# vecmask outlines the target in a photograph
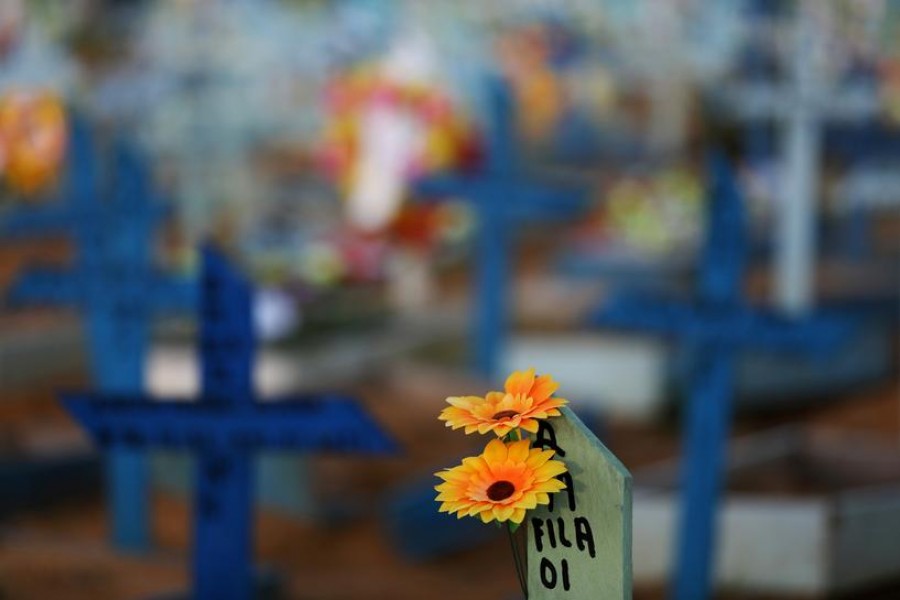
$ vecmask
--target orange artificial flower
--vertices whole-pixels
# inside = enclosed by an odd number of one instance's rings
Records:
[[[446,399],[451,406],[444,409],[438,419],[446,422],[446,426],[455,429],[464,427],[466,435],[477,431],[482,434],[492,430],[498,437],[503,437],[512,430],[520,427],[525,430],[534,433],[538,431],[538,420],[560,415],[558,408],[568,403],[566,399],[552,397],[559,386],[550,375],[536,376],[533,368],[526,371],[515,371],[506,379],[504,392],[489,392],[484,398],[476,396],[450,397]]]
[[[555,477],[566,472],[566,466],[558,460],[552,460],[555,451],[530,448],[530,441],[524,440],[506,443],[498,438],[489,442],[481,455],[464,459],[460,465],[434,474],[444,481],[434,488],[439,492],[435,500],[441,502],[439,512],[456,513],[458,518],[465,516],[478,516],[485,523],[495,520],[499,522],[510,521],[521,525],[527,510],[550,503],[549,494],[559,492],[567,486]]]

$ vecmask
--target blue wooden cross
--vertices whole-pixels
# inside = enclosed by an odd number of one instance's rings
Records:
[[[95,384],[106,393],[136,394],[143,388],[143,371],[150,333],[151,319],[155,312],[193,310],[197,302],[194,282],[166,277],[153,266],[153,233],[157,222],[165,216],[166,206],[154,201],[148,174],[136,151],[122,143],[115,148],[110,189],[98,190],[91,136],[86,126],[76,118],[70,127],[67,181],[61,199],[37,207],[12,209],[0,215],[0,233],[13,238],[70,231],[75,240],[75,263],[67,270],[49,267],[29,269],[12,284],[7,298],[13,303],[75,306],[84,312],[89,342],[91,369]],[[122,549],[141,550],[149,546],[148,505],[148,477],[144,456],[125,449],[110,456],[107,467],[114,543]]]
[[[473,327],[474,354],[478,371],[490,379],[496,376],[507,321],[506,283],[509,266],[508,238],[516,223],[528,220],[544,220],[574,215],[583,206],[585,198],[583,191],[529,181],[520,164],[515,133],[515,107],[508,87],[500,78],[492,77],[487,82],[488,117],[486,121],[486,150],[484,163],[478,172],[435,176],[416,182],[415,191],[429,198],[450,197],[465,199],[472,204],[478,216],[479,255],[475,307],[477,314]]]
[[[101,446],[135,451],[152,446],[189,450],[197,454],[193,557],[195,598],[213,600],[243,599],[251,597],[251,572],[253,471],[252,454],[263,449],[376,453],[393,452],[395,444],[351,398],[330,394],[257,402],[252,388],[255,341],[251,311],[252,287],[215,251],[207,247],[203,254],[200,337],[202,396],[197,402],[178,400],[153,401],[139,394],[73,394],[64,399],[67,408]]]
[[[840,313],[821,313],[792,319],[775,312],[750,307],[743,301],[742,286],[747,257],[747,233],[742,200],[728,164],[722,156],[714,156],[710,164],[712,179],[704,257],[698,276],[698,287],[694,299],[681,301],[639,293],[623,293],[615,296],[591,317],[595,325],[644,331],[676,337],[686,345],[692,360],[688,381],[689,389],[683,469],[683,498],[673,595],[676,600],[702,600],[710,596],[716,513],[731,417],[735,353],[742,346],[825,355],[849,336],[854,321]]]

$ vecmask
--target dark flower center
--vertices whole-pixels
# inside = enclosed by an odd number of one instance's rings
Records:
[[[494,420],[499,420],[507,418],[511,418],[516,416],[520,413],[512,410],[504,410],[506,411],[501,411],[494,414],[492,418]]]
[[[502,481],[497,481],[491,484],[487,490],[487,495],[490,500],[496,502],[504,500],[512,496],[515,491],[515,487],[510,481],[500,480]]]

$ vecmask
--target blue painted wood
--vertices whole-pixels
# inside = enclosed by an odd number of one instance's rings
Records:
[[[82,310],[88,334],[91,369],[95,384],[107,394],[138,394],[143,386],[143,369],[149,341],[151,318],[159,312],[192,310],[196,304],[196,287],[191,280],[167,277],[153,266],[153,236],[156,225],[166,215],[167,207],[156,200],[144,161],[135,149],[121,142],[115,149],[108,190],[98,188],[94,149],[89,128],[76,117],[70,126],[68,170],[62,198],[36,208],[17,208],[0,215],[0,231],[12,238],[68,232],[74,237],[76,256],[71,268],[38,267],[27,270],[14,282],[7,295],[11,303],[74,306]],[[122,549],[139,551],[149,547],[148,476],[144,457],[130,449],[110,454],[107,465],[114,545]]]
[[[506,295],[509,266],[509,243],[516,223],[527,220],[545,220],[572,216],[582,209],[586,200],[584,190],[531,181],[523,171],[517,150],[518,144],[515,131],[515,107],[507,84],[494,76],[487,81],[488,116],[485,136],[486,148],[484,163],[478,172],[439,175],[418,181],[414,186],[415,191],[427,199],[454,198],[467,200],[478,214],[478,253],[476,283],[474,293],[473,354],[478,372],[490,378],[496,377],[499,358],[503,348],[508,312]]]
[[[747,306],[743,299],[742,286],[747,260],[748,241],[742,200],[729,166],[722,156],[714,156],[711,161],[712,186],[710,191],[707,233],[695,298],[679,300],[633,292],[620,293],[591,316],[594,325],[643,331],[675,337],[687,345],[692,364],[687,378],[688,394],[683,472],[684,496],[676,554],[677,564],[672,593],[677,600],[701,600],[710,596],[715,530],[715,515],[722,483],[722,468],[730,425],[734,378],[734,354],[741,347],[754,347],[777,351],[806,353],[824,358],[849,337],[856,327],[856,320],[849,312],[825,311],[798,318],[790,318],[764,309]]]
[[[202,294],[200,336],[202,396],[197,402],[169,399],[154,401],[140,394],[71,394],[63,397],[67,409],[103,448],[137,451],[151,447],[188,450],[197,455],[193,553],[194,597],[202,599],[243,599],[251,596],[253,453],[263,450],[323,451],[374,454],[394,452],[396,445],[353,399],[334,394],[310,395],[262,403],[255,401],[252,376],[255,350],[250,286],[214,249],[206,248],[203,254]]]
[[[733,368],[734,358],[725,345],[711,344],[694,354],[687,419],[687,435],[684,442],[683,501],[680,536],[678,543],[678,564],[674,584],[674,597],[682,599],[691,598],[701,599],[710,596],[711,570],[713,566],[711,554],[715,546],[715,517],[719,495],[723,482],[723,468],[731,422],[732,402],[727,400],[733,392]]]
[[[97,196],[95,155],[92,138],[89,127],[78,115],[72,115],[69,120],[66,169],[61,197],[54,201],[24,209],[12,208],[0,213],[0,236],[10,238],[18,238],[51,233],[60,233],[68,230],[74,222],[90,218],[95,213],[94,204]]]

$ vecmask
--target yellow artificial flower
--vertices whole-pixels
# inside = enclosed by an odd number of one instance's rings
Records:
[[[439,512],[456,513],[458,518],[465,516],[478,516],[485,524],[492,521],[522,523],[527,510],[550,503],[549,494],[559,492],[567,486],[555,477],[567,471],[563,462],[553,460],[554,450],[531,449],[529,440],[506,443],[499,439],[490,441],[481,455],[464,459],[460,465],[434,474],[444,481],[434,488],[439,492],[435,500],[441,503]]]
[[[552,397],[559,386],[550,375],[536,376],[533,368],[526,371],[515,371],[506,379],[504,392],[490,392],[483,398],[478,396],[450,397],[446,399],[451,406],[444,409],[438,419],[446,422],[446,426],[455,429],[464,427],[466,435],[477,431],[482,434],[492,430],[498,437],[502,437],[517,427],[533,433],[538,431],[538,420],[560,415],[558,408],[568,403],[566,399]]]

